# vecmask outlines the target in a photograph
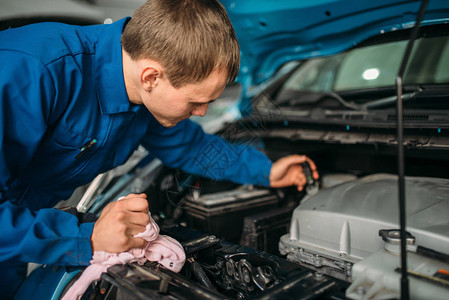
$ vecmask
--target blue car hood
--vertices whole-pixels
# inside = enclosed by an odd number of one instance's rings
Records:
[[[222,0],[235,29],[241,48],[241,66],[238,80],[246,90],[250,87],[261,83],[271,77],[279,67],[289,61],[336,54],[352,47],[366,39],[385,32],[412,27],[417,16],[422,1],[377,0],[373,1],[349,0],[340,1],[335,0]],[[430,0],[427,6],[422,25],[449,22],[449,0]]]

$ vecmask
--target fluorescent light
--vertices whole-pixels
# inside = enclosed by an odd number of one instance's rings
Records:
[[[373,80],[378,78],[379,74],[380,74],[379,69],[375,68],[371,68],[366,70],[365,70],[362,75],[362,77],[366,80]]]

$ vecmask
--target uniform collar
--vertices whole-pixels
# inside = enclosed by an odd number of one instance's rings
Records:
[[[131,18],[127,17],[108,25],[103,25],[105,27],[100,34],[96,46],[95,62],[96,62],[95,78],[97,85],[97,96],[102,114],[111,114],[129,111],[133,105],[128,98],[124,81],[122,57],[122,49],[120,40],[122,32],[127,22]]]

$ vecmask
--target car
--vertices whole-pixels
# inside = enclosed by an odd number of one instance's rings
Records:
[[[8,1],[0,1],[0,30],[17,27],[40,22],[58,22],[76,25],[87,25],[109,23],[116,21],[127,16],[131,16],[134,10],[145,2],[145,0],[130,0],[126,1],[108,0],[64,0],[60,1],[46,0],[33,0],[35,1],[24,0]]]
[[[102,12],[91,5],[78,1],[66,0],[62,1],[40,0],[33,1],[21,0],[15,1],[0,1],[0,30],[27,25],[32,23],[50,21],[79,25],[87,25],[103,23],[104,19],[104,15]]]
[[[188,258],[184,269],[178,275],[149,262],[143,266],[132,264],[113,266],[86,290],[85,297],[112,299],[170,298],[181,299],[222,299],[226,298],[255,299],[445,299],[449,293],[449,104],[449,7],[445,1],[393,1],[360,2],[356,1],[223,1],[237,33],[242,53],[238,95],[239,119],[232,121],[227,119],[217,132],[231,142],[259,148],[274,160],[289,154],[305,154],[314,160],[320,173],[320,181],[311,180],[302,192],[293,188],[271,189],[204,178],[169,168],[140,148],[124,166],[96,178],[77,202],[78,211],[99,214],[106,204],[131,192],[145,192],[151,196],[150,209],[162,232],[171,235],[182,243]],[[32,273],[19,292],[17,300],[39,294],[44,298],[58,298],[80,276],[80,268],[42,266]],[[405,256],[407,271],[402,271]],[[400,255],[404,246],[408,255]],[[419,19],[421,7],[425,13]]]

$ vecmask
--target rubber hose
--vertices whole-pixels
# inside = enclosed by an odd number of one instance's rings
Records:
[[[193,272],[200,283],[210,289],[215,290],[216,290],[215,286],[214,286],[209,278],[205,272],[202,267],[198,262],[194,261],[191,264],[192,268],[192,272]]]

